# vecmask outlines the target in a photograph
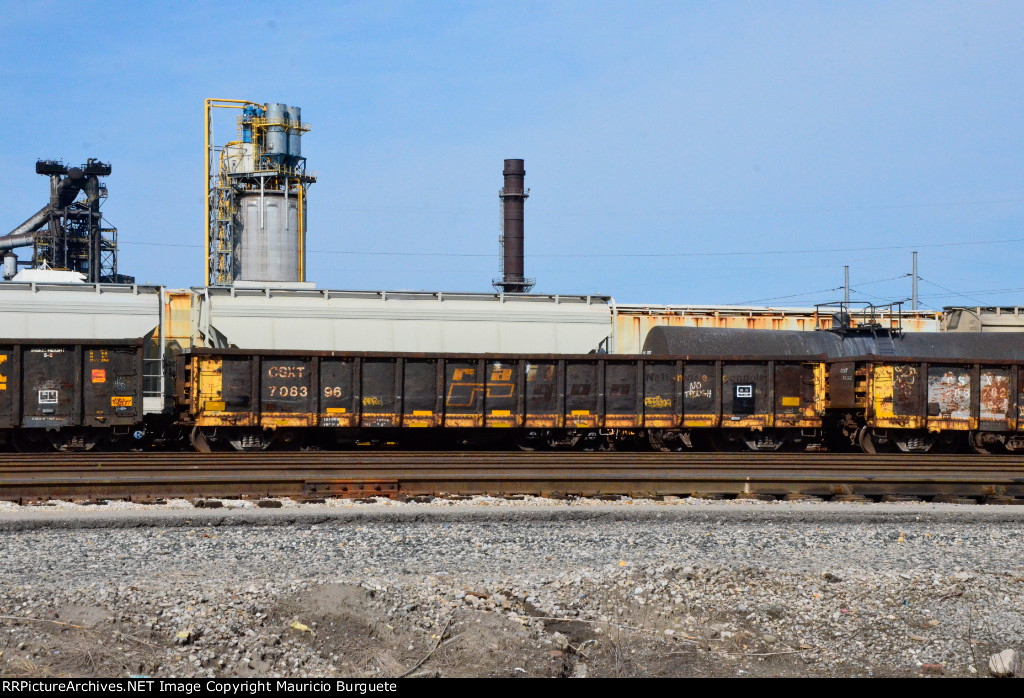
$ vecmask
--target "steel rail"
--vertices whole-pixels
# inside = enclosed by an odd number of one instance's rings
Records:
[[[168,453],[0,454],[0,499],[22,501],[56,498],[153,500],[175,497],[396,497],[440,494],[651,495],[696,495],[781,496],[790,495],[882,497],[888,495],[971,497],[1004,500],[1024,496],[1024,458],[941,455],[904,456],[851,454],[447,452],[351,451],[346,452]]]

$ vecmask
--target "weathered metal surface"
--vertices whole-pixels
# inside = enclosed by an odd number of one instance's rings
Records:
[[[599,410],[598,379],[598,362],[567,361],[565,368],[566,373],[565,388],[565,423],[566,427],[589,428],[598,427]]]
[[[80,350],[83,364],[82,391],[83,410],[82,421],[83,425],[97,427],[131,425],[138,423],[142,408],[141,379],[140,372],[141,357],[137,348],[119,347],[105,347],[87,348]]]
[[[318,393],[320,398],[319,425],[327,427],[353,427],[358,426],[361,402],[361,395],[357,387],[358,380],[354,377],[357,361],[353,359],[339,359],[322,362],[320,371],[321,383]]]
[[[81,415],[75,415],[75,409],[78,404],[82,385],[77,365],[81,358],[72,347],[54,346],[25,348],[22,352],[23,370],[21,402],[23,406],[21,426],[29,428],[58,428],[76,423]]]
[[[0,428],[57,429],[68,427],[104,427],[133,425],[139,421],[142,407],[142,345],[140,341],[114,340],[87,342],[55,339],[44,343],[19,340],[4,340],[0,345]]]
[[[520,362],[514,360],[508,361],[499,360],[487,362],[487,374],[485,404],[486,427],[511,427],[520,426],[522,422],[522,410],[520,406],[523,381],[520,375]]]
[[[774,425],[774,417],[769,380],[769,366],[765,363],[732,363],[722,366],[722,427],[760,429]]]
[[[819,428],[825,402],[825,374],[822,362],[667,359],[594,355],[555,357],[464,355],[400,355],[263,352],[255,355],[235,350],[199,350],[188,355],[195,389],[182,397],[197,426],[328,427],[431,427],[462,428],[501,427],[600,429],[725,427],[760,429],[776,425],[794,428]]]
[[[437,385],[438,381],[438,364],[436,360],[419,359],[404,361],[402,400],[402,425],[409,428],[431,427],[440,426],[441,414],[439,410]]]
[[[564,391],[561,379],[561,368],[558,361],[526,361],[526,387],[525,406],[526,412],[525,427],[552,428],[563,426],[563,413]]]
[[[317,363],[311,358],[289,358],[270,357],[261,359],[259,368],[260,384],[260,426],[266,428],[315,426],[317,422],[317,411],[316,406],[318,377],[316,373]]]
[[[896,416],[919,416],[923,383],[920,379],[920,371],[919,366],[912,364],[897,363],[892,365],[893,374],[892,385],[893,411]]]
[[[933,431],[962,430],[977,428],[976,420],[972,417],[971,369],[961,366],[930,366],[928,370],[928,395],[927,402],[928,428]]]
[[[722,382],[718,364],[709,362],[685,362],[683,372],[683,426],[695,428],[719,426],[722,412],[721,406]]]
[[[858,407],[856,392],[856,362],[836,362],[828,365],[828,394],[827,403],[830,408],[851,409]]]
[[[1016,426],[1016,419],[1015,392],[1011,386],[1011,370],[1007,368],[986,368],[980,369],[979,409],[980,429],[988,431],[1013,431]]]
[[[644,426],[649,428],[674,427],[682,422],[682,406],[685,381],[681,369],[681,362],[657,361],[647,361],[644,366],[643,407],[644,411]]]
[[[477,360],[446,361],[445,392],[445,427],[481,427],[484,421],[483,402],[486,389],[486,377],[483,363]]]
[[[195,411],[203,416],[197,423],[201,426],[251,426],[258,423],[258,406],[254,404],[253,359],[235,356],[222,357],[214,356],[204,356],[195,358],[192,370],[192,389],[189,395]]]
[[[812,428],[820,426],[820,419],[824,412],[824,367],[820,364],[777,364],[775,366],[774,390],[775,400],[775,427],[804,428]]]
[[[898,364],[872,363],[869,386],[870,402],[868,421],[872,426],[883,428],[894,428],[915,429],[923,427],[925,417],[921,414],[920,385],[917,366],[910,364]]]
[[[376,358],[362,360],[361,375],[362,382],[361,393],[361,427],[388,427],[399,426],[400,416],[399,396],[395,393],[398,386],[397,358]]]
[[[644,344],[644,352],[657,355],[698,356],[719,355],[723,356],[778,357],[802,358],[824,355],[831,359],[853,358],[866,356],[908,358],[920,361],[1024,361],[1024,342],[1011,333],[966,333],[910,332],[891,335],[887,332],[838,334],[833,332],[810,332],[722,329],[704,329],[688,327],[656,327],[651,329]]]
[[[646,403],[660,404],[657,396],[644,397],[644,382],[638,379],[638,363],[630,361],[605,361],[597,368],[604,371],[603,395],[604,399],[603,410],[599,403],[597,411],[599,420],[603,411],[603,425],[607,428],[638,428],[643,426]],[[597,385],[598,393],[602,386]]]

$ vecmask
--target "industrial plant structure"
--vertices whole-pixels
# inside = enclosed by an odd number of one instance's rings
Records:
[[[78,167],[69,167],[57,160],[38,160],[35,167],[37,173],[49,177],[50,195],[48,203],[8,234],[0,238],[0,253],[3,257],[3,275],[5,280],[12,280],[18,273],[18,268],[47,269],[80,274],[83,280],[95,283],[121,283],[133,281],[130,277],[119,276],[117,270],[117,230],[104,223],[100,206],[107,196],[107,188],[99,179],[111,174],[111,165],[92,158]],[[14,249],[31,247],[31,259],[20,263]]]
[[[206,99],[206,147],[207,287],[249,282],[294,284],[305,282],[306,191],[317,178],[307,170],[301,147],[302,134],[310,128],[301,120],[301,108],[278,103],[260,104],[244,100]],[[211,113],[214,108],[240,109],[237,138],[218,148],[214,145]],[[217,172],[211,172],[216,160]]]
[[[531,291],[535,284],[535,279],[524,277],[524,203],[530,192],[524,185],[525,173],[524,159],[505,159],[503,168],[504,186],[499,192],[501,219],[502,223],[499,238],[499,276],[492,281],[494,288],[504,293],[522,293]]]

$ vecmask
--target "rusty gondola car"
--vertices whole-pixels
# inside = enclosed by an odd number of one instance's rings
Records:
[[[608,448],[640,442],[668,450],[688,448],[698,435],[713,435],[717,445],[772,450],[820,439],[826,401],[825,357],[733,357],[697,356],[396,354],[195,349],[180,355],[176,391],[184,425],[191,427],[193,445],[201,451],[228,444],[237,450],[260,450],[270,446],[335,445],[363,441],[419,444],[428,447],[459,444],[517,444],[522,448]]]
[[[870,453],[882,451],[921,452],[956,449],[967,445],[980,453],[1024,450],[1024,340],[1020,334],[907,333],[870,326],[837,331],[808,332],[679,328],[653,328],[644,347],[654,352],[681,353],[696,351],[740,351],[775,355],[793,352],[820,352],[828,356],[827,369],[828,394],[824,428],[831,448],[856,447]]]
[[[922,452],[953,449],[965,443],[980,453],[1024,450],[1024,363],[1001,360],[920,361],[917,357],[862,357],[855,359],[829,362],[832,388],[829,401],[830,412],[843,417],[834,421],[868,454],[884,451]]]
[[[0,340],[0,439],[21,451],[60,450],[87,450],[95,447],[116,448],[127,446],[142,423],[143,377],[143,340]]]

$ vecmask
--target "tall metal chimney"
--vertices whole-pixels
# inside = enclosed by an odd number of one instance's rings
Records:
[[[523,159],[506,159],[503,164],[504,186],[499,192],[502,214],[502,228],[499,242],[501,249],[501,276],[492,281],[495,289],[505,293],[522,293],[531,291],[536,281],[524,277],[524,203],[529,194],[529,190],[524,188],[525,167]]]

